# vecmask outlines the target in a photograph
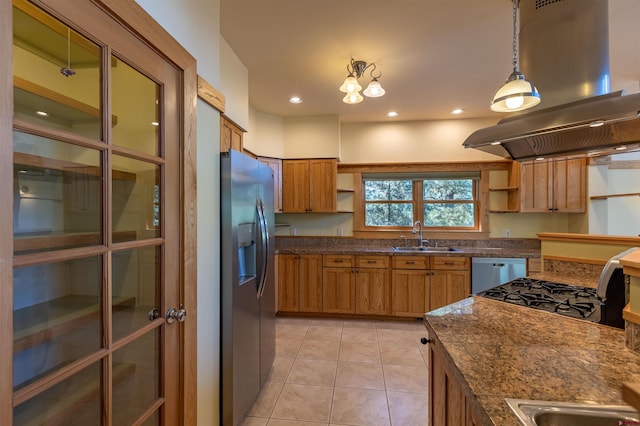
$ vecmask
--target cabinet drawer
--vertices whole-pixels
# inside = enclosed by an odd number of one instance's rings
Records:
[[[425,256],[394,256],[392,260],[392,264],[393,268],[398,269],[429,269],[429,257]]]
[[[356,266],[362,268],[389,268],[389,256],[383,256],[367,255],[365,256],[356,256]]]
[[[323,255],[323,267],[353,267],[355,262],[354,256],[350,255]]]
[[[431,269],[438,270],[468,270],[470,267],[470,257],[453,257],[435,256],[431,258]]]

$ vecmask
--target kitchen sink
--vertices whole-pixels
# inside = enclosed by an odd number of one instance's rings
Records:
[[[511,399],[504,399],[524,426],[592,426],[632,424],[637,424],[640,420],[640,414],[630,406],[622,405],[603,405],[583,403],[573,403],[546,401]]]
[[[439,247],[417,246],[392,246],[393,251],[402,252],[445,252],[458,251],[460,250],[450,247]]]

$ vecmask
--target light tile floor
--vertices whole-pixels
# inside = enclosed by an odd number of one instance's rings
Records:
[[[276,357],[270,379],[242,424],[244,426],[420,426],[427,425],[428,381],[427,346],[420,343],[421,337],[428,337],[422,321],[405,322],[391,321],[278,318],[276,325]]]

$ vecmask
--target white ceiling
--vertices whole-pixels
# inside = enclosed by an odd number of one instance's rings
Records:
[[[221,0],[221,34],[249,71],[249,103],[259,111],[280,116],[339,115],[342,122],[388,121],[386,113],[393,109],[400,114],[395,120],[418,120],[483,117],[503,117],[489,111],[489,103],[494,93],[511,72],[512,40],[512,2],[508,0],[268,0]],[[640,0],[610,0],[610,69],[613,89],[623,88],[637,92],[640,79],[640,25]],[[375,63],[382,74],[380,81],[387,93],[382,98],[367,98],[359,104],[347,105],[342,102],[343,95],[338,89],[347,74],[346,67],[351,58]],[[289,104],[288,97],[300,96],[304,101],[297,105]],[[463,108],[466,112],[459,117],[449,114],[455,108]],[[364,87],[369,78],[360,80]]]

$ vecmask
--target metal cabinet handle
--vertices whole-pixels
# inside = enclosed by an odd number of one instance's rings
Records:
[[[368,260],[367,263],[372,264],[376,263],[376,261],[374,260]]]
[[[415,264],[415,261],[405,261],[406,264],[411,265]]]
[[[341,259],[336,259],[335,258],[334,263],[343,263],[343,260]]]
[[[156,308],[154,307],[153,309],[148,312],[148,317],[149,321],[153,321],[161,316],[160,311]]]
[[[174,308],[170,308],[167,312],[165,316],[165,321],[166,319],[167,324],[172,324],[177,321],[178,322],[184,322],[186,318],[187,314],[186,310],[184,309],[182,305],[180,305],[179,309]]]

